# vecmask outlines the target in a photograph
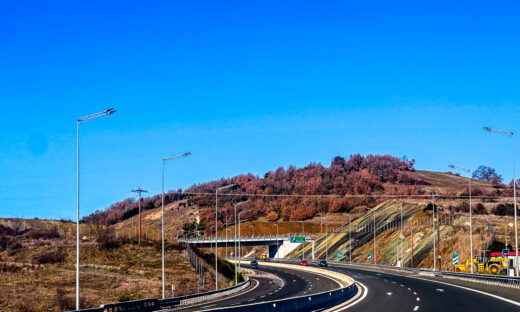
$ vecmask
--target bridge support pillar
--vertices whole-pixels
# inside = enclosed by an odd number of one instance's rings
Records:
[[[278,252],[280,248],[280,245],[269,245],[269,258],[282,258],[283,256],[278,255]]]
[[[315,255],[314,248],[315,244],[314,246],[314,241],[311,241],[312,245],[312,260],[315,260]]]

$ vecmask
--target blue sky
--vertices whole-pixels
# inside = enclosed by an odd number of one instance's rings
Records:
[[[517,17],[519,6],[515,1],[492,4],[477,1],[439,2],[434,4],[337,1],[147,1],[5,1],[0,4],[0,186],[0,217],[75,218],[76,118],[113,107],[119,111],[113,115],[90,121],[81,128],[81,216],[133,195],[130,190],[139,186],[153,193],[160,193],[161,158],[190,151],[191,157],[169,162],[166,173],[166,189],[185,188],[192,184],[248,172],[256,174],[291,164],[303,166],[312,161],[328,165],[335,155],[380,153],[415,158],[417,169],[447,171],[449,163],[474,169],[481,164],[493,166],[508,180],[512,177],[510,142],[507,137],[483,132],[482,125],[520,132],[520,57],[520,28]]]

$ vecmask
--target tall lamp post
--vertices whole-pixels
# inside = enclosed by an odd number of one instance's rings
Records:
[[[80,156],[79,139],[79,135],[80,125],[85,122],[96,118],[113,114],[117,110],[110,108],[101,112],[94,114],[82,117],[77,119],[77,220],[76,227],[77,225],[76,250],[76,309],[79,310],[80,308],[80,279],[79,281],[80,273],[80,218],[79,214],[80,192]]]
[[[374,229],[373,236],[374,244],[373,248],[374,256],[374,264],[377,264],[376,257],[376,220],[376,212],[375,208],[369,209],[371,208],[367,207],[364,209],[371,211],[372,211],[373,217],[373,231]]]
[[[351,214],[350,210],[348,215],[349,219],[349,225],[348,229],[349,233],[349,261],[351,264],[352,260],[351,256],[352,254],[352,248],[351,231]]]
[[[401,266],[403,262],[403,237],[404,239],[403,232],[403,205],[402,201],[398,200],[394,200],[394,201],[399,203],[400,205],[400,240],[398,256],[400,261],[401,261]]]
[[[432,215],[433,229],[432,233],[433,241],[433,270],[437,270],[436,263],[436,241],[435,236],[436,228],[435,209],[435,192],[432,190],[425,188],[421,187],[420,189],[424,191],[429,192],[432,196]]]
[[[301,223],[302,227],[302,234],[305,238],[304,231],[304,225],[303,221],[297,221]],[[304,243],[302,243],[302,262],[304,259]]]
[[[234,205],[234,221],[235,225],[234,226],[235,234],[234,241],[235,267],[235,285],[237,285],[238,278],[237,265],[237,207],[250,201],[243,201],[245,202],[241,202]]]
[[[448,165],[449,168],[465,172],[468,174],[469,192],[469,209],[470,237],[470,258],[469,256],[470,261],[471,261],[473,254],[473,247],[472,232],[473,234],[472,227],[472,204],[471,183],[472,173],[470,169],[463,168],[452,165]],[[471,273],[474,273],[473,265],[471,265]]]
[[[514,133],[509,131],[499,130],[494,129],[487,127],[483,127],[484,130],[501,134],[507,135],[511,137],[512,147],[513,170],[513,180],[514,202],[514,218],[515,240],[515,259],[516,267],[515,269],[517,278],[519,275],[519,263],[518,244],[518,240],[517,217],[517,211],[516,188],[516,184],[515,165],[515,161],[514,138]]]
[[[216,189],[215,196],[216,201],[215,204],[215,241],[217,241],[218,237],[218,192],[221,190],[227,189],[236,186],[236,184],[233,184],[221,187],[220,187]],[[214,290],[218,290],[218,265],[217,248],[215,248],[215,285],[216,289]]]
[[[238,251],[239,255],[238,260],[238,266],[240,269],[241,262],[240,262],[242,254],[241,256],[241,214],[246,213],[252,210],[246,210],[238,213],[238,227],[239,225],[238,233],[239,237],[238,246]]]
[[[162,268],[162,299],[165,299],[165,245],[164,222],[164,171],[165,163],[173,159],[189,156],[192,153],[187,152],[180,155],[170,157],[162,159],[162,189],[161,198],[162,202],[161,207],[161,242],[162,248],[161,247]]]

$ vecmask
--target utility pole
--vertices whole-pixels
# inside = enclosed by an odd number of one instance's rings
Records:
[[[130,192],[138,193],[139,198],[138,201],[139,220],[139,234],[138,243],[138,247],[141,247],[141,193],[145,192],[146,193],[149,191],[143,190],[140,188],[137,189],[133,190]],[[133,221],[132,222],[133,224]]]

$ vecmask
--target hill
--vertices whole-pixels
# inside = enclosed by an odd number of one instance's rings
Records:
[[[0,283],[5,286],[0,294],[0,311],[56,311],[73,310],[75,306],[75,269],[76,253],[75,223],[65,221],[28,219],[0,219]],[[95,307],[101,304],[131,299],[141,299],[161,296],[161,246],[159,236],[149,235],[143,241],[141,248],[137,247],[137,241],[116,227],[81,224],[81,297],[82,307]],[[176,294],[192,293],[204,289],[209,290],[215,287],[212,278],[213,267],[209,264],[205,265],[207,271],[204,288],[197,273],[188,260],[184,246],[179,246],[168,239],[166,245],[166,278],[168,286],[175,283],[177,289]],[[222,287],[230,286],[230,280],[223,277],[218,279]],[[31,293],[31,300],[27,300],[26,293]]]

